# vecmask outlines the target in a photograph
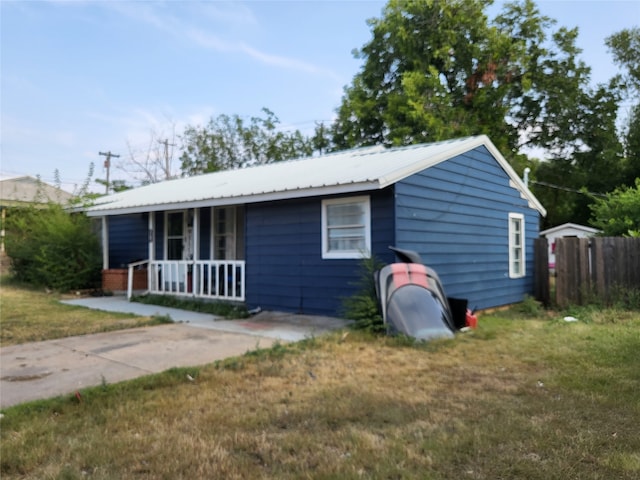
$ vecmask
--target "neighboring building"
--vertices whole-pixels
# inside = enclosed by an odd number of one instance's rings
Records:
[[[557,238],[572,237],[584,238],[593,236],[600,232],[600,230],[587,226],[571,223],[567,223],[544,230],[540,232],[540,236],[547,238],[548,244],[548,250],[549,268],[553,273],[555,270],[555,241]]]
[[[8,209],[37,205],[45,205],[52,202],[64,205],[68,204],[74,196],[65,191],[29,176],[18,177],[0,180],[0,207],[2,223],[2,229],[0,233],[0,251],[4,252],[4,240],[5,236],[4,225],[6,214]]]
[[[308,158],[166,181],[99,198],[87,211],[88,216],[102,217],[105,272],[121,269],[135,261],[137,267],[149,266],[145,282],[150,292],[246,302],[247,307],[338,316],[343,298],[355,292],[363,256],[372,256],[386,263],[395,260],[390,245],[419,252],[426,263],[437,271],[449,296],[469,299],[470,306],[482,309],[518,302],[533,291],[533,241],[538,237],[540,217],[547,212],[485,135],[442,142],[389,149],[378,146]]]

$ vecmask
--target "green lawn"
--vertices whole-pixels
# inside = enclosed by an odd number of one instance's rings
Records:
[[[424,344],[351,332],[253,352],[211,365],[170,371],[124,383],[83,390],[81,400],[68,396],[4,409],[1,421],[1,478],[186,479],[200,478],[331,479],[508,479],[640,479],[640,313],[616,310],[583,309],[571,312],[579,322],[564,322],[564,313],[526,317],[514,310],[480,316],[480,329],[449,340]]]

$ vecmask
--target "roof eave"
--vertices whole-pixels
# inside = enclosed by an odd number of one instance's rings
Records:
[[[525,199],[529,202],[530,207],[535,209],[545,218],[547,214],[547,211],[540,202],[524,183],[512,167],[486,135],[478,137],[479,142],[477,146],[484,145],[497,160],[513,182],[520,191]]]
[[[383,188],[378,181],[367,181],[347,184],[298,189],[276,192],[270,192],[241,196],[218,198],[212,198],[193,201],[147,205],[143,205],[121,208],[111,207],[107,204],[91,207],[86,210],[87,217],[96,217],[176,210],[245,204],[313,197],[318,196],[336,195],[375,190]]]

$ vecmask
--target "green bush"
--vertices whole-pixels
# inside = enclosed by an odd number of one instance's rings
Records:
[[[249,313],[244,305],[225,302],[217,302],[189,299],[163,295],[143,295],[132,297],[132,301],[143,303],[191,311],[210,314],[223,317],[229,319],[243,319],[249,317]]]
[[[374,272],[380,269],[384,264],[373,257],[362,260],[360,267],[360,275],[359,279],[355,284],[359,289],[354,295],[344,298],[342,302],[342,308],[344,317],[354,321],[353,328],[375,332],[385,332],[386,330],[378,304],[374,276]]]
[[[43,286],[62,291],[78,289],[93,288],[100,286],[101,254],[98,238],[92,230],[90,221],[84,214],[70,214],[58,205],[52,204],[42,209],[30,207],[12,210],[7,218],[5,243],[7,253],[11,260],[11,269],[16,279],[37,286]]]

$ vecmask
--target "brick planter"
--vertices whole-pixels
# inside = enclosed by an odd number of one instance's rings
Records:
[[[128,269],[110,269],[102,271],[102,290],[119,291],[127,291],[128,273]],[[147,269],[137,269],[133,271],[133,290],[147,290]]]

